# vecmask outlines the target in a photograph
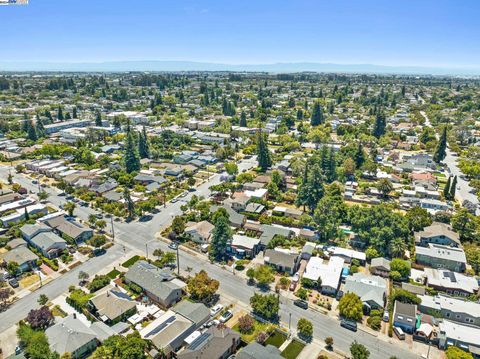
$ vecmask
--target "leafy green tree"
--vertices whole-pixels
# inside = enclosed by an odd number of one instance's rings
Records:
[[[383,198],[387,198],[389,193],[393,190],[393,186],[390,180],[386,178],[383,178],[379,180],[377,184],[377,188],[380,192],[382,194]]]
[[[411,231],[417,232],[422,230],[426,227],[430,226],[433,222],[432,218],[427,210],[418,206],[415,206],[408,210],[405,216],[409,224],[409,227]]]
[[[129,173],[140,170],[141,166],[140,165],[140,160],[137,148],[136,147],[135,140],[131,131],[128,131],[127,136],[126,144],[125,159],[125,166],[127,173]]]
[[[421,301],[416,295],[405,290],[400,288],[393,289],[393,293],[391,293],[390,300],[391,305],[393,306],[394,302],[397,300],[403,303],[408,304],[414,304],[418,305],[422,302]]]
[[[352,359],[368,359],[370,355],[369,351],[365,346],[354,341],[351,345],[350,348],[350,352],[352,356]]]
[[[42,294],[38,297],[40,298],[36,301],[42,306],[43,306],[47,304],[49,300],[48,296],[44,295],[46,294]]]
[[[260,265],[255,268],[255,273],[254,277],[259,285],[262,286],[266,286],[274,281],[274,279],[275,279],[273,270],[270,266],[266,265]]]
[[[61,106],[59,106],[57,110],[57,118],[59,121],[63,121],[64,120],[63,111]]]
[[[325,121],[322,107],[320,103],[321,102],[315,101],[314,106],[312,111],[311,124],[313,126],[317,126],[323,124]]]
[[[330,241],[340,236],[341,232],[340,227],[346,218],[347,214],[347,209],[342,197],[342,196],[332,192],[331,188],[335,184],[333,184],[327,188],[326,195],[319,201],[313,216],[313,220],[317,226],[318,232],[322,241]]]
[[[43,201],[47,199],[49,195],[47,192],[42,190],[38,194],[38,199],[41,201]]]
[[[313,325],[311,321],[310,321],[305,318],[300,318],[298,322],[297,323],[297,331],[300,336],[306,338],[311,338],[313,335]]]
[[[395,271],[398,272],[403,279],[407,279],[409,278],[411,269],[410,262],[403,260],[399,258],[393,258],[390,264],[391,273]]]
[[[206,271],[202,270],[193,277],[188,280],[187,287],[192,299],[204,302],[209,302],[213,298],[219,287],[219,281],[216,280],[209,277]]]
[[[245,111],[242,111],[241,114],[240,119],[240,123],[238,124],[242,127],[247,127],[247,119]]]
[[[454,176],[452,183],[450,188],[449,197],[450,200],[454,200],[455,198],[457,183],[457,176]]]
[[[102,117],[100,112],[98,110],[96,113],[95,124],[96,126],[101,127],[102,127]]]
[[[439,140],[434,152],[433,159],[435,162],[439,163],[444,160],[446,156],[447,140],[447,130],[446,126],[444,126]]]
[[[129,189],[126,186],[124,189],[123,196],[125,203],[128,215],[127,216],[128,219],[133,219],[135,216],[135,205],[132,199],[131,198]]]
[[[143,359],[147,358],[145,352],[148,347],[148,342],[141,338],[137,331],[126,336],[115,335],[108,338],[95,350],[90,358],[95,359]]]
[[[338,307],[339,307],[339,311],[341,316],[345,318],[357,321],[361,320],[363,316],[363,304],[359,297],[354,293],[346,293],[340,300]]]
[[[447,180],[446,184],[444,188],[443,193],[445,199],[450,199],[451,181],[451,176],[449,176]]]
[[[468,209],[464,208],[459,208],[451,218],[452,227],[455,231],[459,233],[461,239],[465,241],[470,241],[478,239],[479,236],[476,232],[477,228],[476,228],[478,220]]]
[[[254,313],[266,319],[270,320],[278,318],[279,304],[279,299],[277,295],[273,294],[269,294],[263,295],[256,292],[250,299],[250,304]]]
[[[264,134],[260,131],[259,130],[257,137],[257,148],[258,164],[261,170],[264,172],[272,165],[272,162],[270,153]]]
[[[225,255],[228,244],[232,237],[232,232],[229,225],[227,218],[223,216],[219,216],[215,222],[215,227],[212,234],[212,238],[210,246],[210,257],[215,260],[218,260],[224,257]]]
[[[449,359],[473,359],[473,358],[472,354],[465,351],[455,346],[449,346],[445,352],[446,358]]]

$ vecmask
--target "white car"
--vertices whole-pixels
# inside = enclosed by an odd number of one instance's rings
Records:
[[[224,307],[224,306],[220,304],[216,304],[215,306],[210,309],[210,313],[212,317],[215,317]]]
[[[233,313],[229,310],[227,310],[227,311],[223,313],[219,320],[220,320],[221,323],[225,323],[230,319],[233,317]]]
[[[299,273],[297,272],[293,275],[292,280],[292,281],[297,282],[299,281],[300,277]]]

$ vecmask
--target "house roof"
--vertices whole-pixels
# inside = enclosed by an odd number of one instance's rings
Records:
[[[450,239],[456,243],[460,245],[460,239],[459,234],[453,231],[450,226],[444,223],[434,222],[431,226],[425,227],[423,231],[417,232],[416,231],[415,236],[419,241],[422,237],[427,239],[433,237],[440,236],[444,236]]]
[[[388,259],[381,257],[377,257],[379,258],[373,258],[371,261],[371,267],[381,267],[389,271],[390,269],[390,262]]]
[[[23,226],[21,228],[22,235],[29,237],[31,237],[38,233],[43,231],[46,232],[52,231],[52,229],[46,225],[42,223],[39,224],[37,223],[33,224],[26,224]]]
[[[208,328],[206,332],[202,334],[197,338],[182,351],[177,354],[177,359],[202,359],[221,358],[228,350],[232,345],[232,343],[238,341],[240,337],[240,334],[227,327],[220,328],[213,326]]]
[[[283,236],[285,237],[289,237],[294,233],[291,229],[283,227],[276,226],[264,224],[260,225],[260,227],[261,232],[263,233],[260,235],[260,241],[263,245],[267,246],[270,241],[277,235]]]
[[[101,293],[89,300],[95,307],[100,317],[104,316],[109,319],[113,320],[117,318],[136,307],[136,302],[134,301],[127,295],[122,292],[115,290],[108,290],[105,292]]]
[[[61,355],[68,352],[72,353],[81,348],[85,345],[96,339],[96,334],[80,320],[75,318],[74,315],[70,315],[64,318],[60,318],[56,324],[48,328],[45,332],[51,349]]]
[[[428,285],[448,289],[457,290],[465,292],[472,293],[478,291],[479,287],[477,280],[473,277],[467,276],[463,274],[450,271],[445,269],[441,269],[425,268],[424,272],[426,276]]]
[[[81,235],[86,232],[93,232],[92,230],[81,225],[80,223],[67,220],[65,217],[61,216],[59,217],[55,217],[45,222],[52,227],[74,239],[78,238]]]
[[[183,287],[177,284],[181,281],[173,281],[174,277],[171,272],[157,267],[145,261],[138,261],[132,266],[131,266],[125,276],[126,279],[133,282],[162,300],[166,300],[172,292]]]
[[[304,272],[303,277],[311,280],[316,281],[321,278],[322,282],[322,286],[329,286],[327,287],[337,288],[343,269],[344,259],[340,257],[331,257],[328,263],[324,263],[323,259],[319,257],[311,257],[307,264]]]
[[[272,264],[278,266],[278,265],[291,268],[294,268],[298,256],[299,255],[286,253],[282,251],[279,251],[271,249],[267,249],[265,252],[264,257],[264,262]]]
[[[0,254],[0,258],[6,263],[15,262],[20,265],[25,264],[23,263],[34,261],[38,259],[38,256],[31,251],[25,246],[18,246],[5,253]]]
[[[237,234],[233,235],[231,245],[237,247],[243,247],[248,249],[252,249],[257,245],[259,244],[260,240],[257,238],[255,238],[243,235],[235,235]]]
[[[432,258],[436,258],[440,259],[445,260],[445,259],[461,263],[465,263],[467,262],[465,254],[464,249],[447,246],[437,244],[429,243],[429,247],[415,246],[417,256],[418,255],[424,255]]]
[[[187,300],[183,300],[176,305],[172,310],[188,319],[193,322],[196,326],[206,321],[210,316],[210,310],[202,303],[195,303]]]
[[[43,250],[47,250],[53,246],[60,243],[65,244],[66,244],[66,241],[54,233],[52,232],[43,232],[36,235],[36,236],[31,239],[31,242]]]
[[[214,228],[214,225],[213,225],[207,221],[202,221],[200,222],[194,223],[185,229],[185,233],[190,233],[195,232],[199,234],[202,238],[207,239],[209,238],[211,233]]]
[[[423,295],[418,297],[421,299],[421,306],[422,306],[437,310],[447,310],[456,313],[464,313],[477,318],[480,318],[480,304],[476,302],[469,301],[451,297],[443,295],[434,296]]]
[[[458,324],[448,320],[444,320],[439,323],[439,329],[440,333],[444,333],[447,338],[453,339],[461,342],[466,343],[473,345],[478,348],[479,342],[478,338],[480,338],[480,328]]]
[[[283,359],[280,350],[271,344],[264,346],[260,344],[255,341],[253,341],[245,347],[239,352],[237,353],[236,358],[239,359]]]
[[[346,282],[344,288],[344,292],[351,292],[357,294],[364,303],[371,301],[375,302],[378,306],[383,307],[387,284],[386,280],[378,276],[366,275],[362,273],[356,273],[351,276],[347,277]]]
[[[411,318],[416,316],[416,305],[412,304],[403,303],[397,300],[396,302],[395,300],[394,312],[394,316],[399,315],[408,317],[412,317]]]

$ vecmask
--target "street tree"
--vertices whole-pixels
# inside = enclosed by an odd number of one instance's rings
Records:
[[[363,318],[363,304],[360,298],[354,293],[347,293],[340,299],[339,306],[338,304],[340,314],[343,318],[359,321]]]

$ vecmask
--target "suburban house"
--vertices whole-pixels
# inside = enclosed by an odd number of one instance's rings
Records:
[[[197,243],[202,244],[208,243],[211,235],[214,228],[214,225],[213,225],[207,221],[200,221],[202,222],[191,223],[187,223],[184,233],[191,238],[193,242]]]
[[[172,309],[175,313],[179,314],[188,319],[194,324],[196,328],[198,328],[205,324],[205,323],[211,319],[210,311],[208,307],[207,307],[202,303],[198,303],[192,302],[188,300],[183,300],[173,307]]]
[[[363,304],[369,311],[372,309],[379,309],[384,307],[386,298],[387,281],[381,277],[377,276],[366,275],[362,273],[356,273],[351,276],[347,276],[343,291],[346,293],[351,292],[356,294],[361,300]]]
[[[98,294],[89,300],[89,311],[105,323],[111,325],[124,320],[135,314],[137,310],[136,306],[136,302],[131,299],[127,294],[117,290],[110,289],[102,293]]]
[[[219,206],[211,206],[210,209],[210,213],[214,213],[215,212],[220,208],[225,208],[229,216],[229,225],[235,228],[242,228],[245,223],[246,219],[245,215],[243,215],[239,213],[234,210],[229,205],[225,205],[221,207]]]
[[[317,283],[321,279],[321,294],[335,295],[338,289],[340,282],[344,264],[345,262],[343,258],[337,257],[331,257],[329,261],[325,264],[323,259],[319,257],[310,257],[302,277]]]
[[[232,254],[242,258],[245,257],[250,258],[254,258],[259,251],[259,247],[260,239],[247,236],[243,235],[233,234],[231,242],[229,248],[227,248]]]
[[[434,297],[426,295],[420,296],[419,297],[422,301],[418,308],[420,312],[430,315],[438,316],[446,319],[471,325],[480,326],[480,304],[475,302],[464,300],[443,295],[440,294]]]
[[[416,246],[416,263],[433,268],[443,268],[458,272],[464,272],[466,269],[467,261],[463,249],[459,248],[436,244],[429,243],[428,247]]]
[[[264,346],[260,344],[255,341],[254,340],[236,354],[236,359],[283,359],[280,350],[276,347],[270,344]]]
[[[125,276],[126,283],[133,283],[139,286],[151,300],[166,308],[170,307],[182,298],[184,289],[186,284],[180,280],[174,277],[170,271],[163,269],[161,269],[145,261],[141,260],[136,262],[133,266],[131,266]]]
[[[331,250],[331,256],[339,257],[343,258],[346,263],[351,263],[353,259],[357,260],[361,265],[364,265],[366,261],[366,256],[364,252],[362,252],[346,248],[338,247],[334,247],[332,252]]]
[[[303,212],[302,210],[294,208],[278,206],[277,206],[273,208],[272,213],[277,216],[283,216],[295,219],[299,219],[302,216]]]
[[[31,245],[37,249],[46,257],[50,259],[58,256],[62,251],[66,249],[67,245],[66,241],[62,238],[52,232],[52,229],[44,224],[40,223],[41,224],[28,224],[24,225],[21,229],[22,237]]]
[[[480,328],[464,325],[446,320],[439,323],[439,332],[438,336],[439,342],[439,348],[444,349],[448,348],[450,346],[456,346],[466,351],[472,353],[477,358],[480,354]]]
[[[423,231],[417,232],[415,234],[415,239],[416,245],[421,246],[427,247],[430,243],[434,244],[438,244],[446,246],[459,247],[461,246],[459,234],[453,231],[449,225],[443,223],[435,222],[431,226],[425,227]]]
[[[379,258],[373,258],[371,261],[369,269],[370,269],[370,273],[384,277],[389,277],[390,271],[390,262],[388,259],[381,257],[377,257]]]
[[[397,300],[394,304],[393,319],[393,324],[395,327],[399,327],[405,332],[411,334],[415,333],[416,327],[416,318],[417,306],[413,304],[406,304],[401,302]]]
[[[261,235],[260,236],[260,243],[262,248],[266,248],[270,242],[274,237],[279,236],[290,238],[294,236],[295,232],[289,228],[274,225],[262,224],[261,223],[260,228]]]
[[[52,228],[58,234],[64,238],[70,238],[77,243],[83,242],[93,237],[93,230],[85,227],[79,223],[75,221],[68,220],[63,216],[59,216],[46,221],[44,222]]]
[[[202,333],[187,346],[176,354],[176,359],[225,359],[235,353],[240,343],[240,334],[227,327],[220,328],[216,326],[212,326]]]
[[[25,272],[29,270],[35,266],[38,256],[28,249],[26,242],[22,239],[18,238],[12,240],[7,243],[7,247],[11,249],[4,253],[0,253],[0,258],[2,263],[7,264],[11,262],[18,263],[20,272]]]
[[[37,223],[35,224],[26,224],[20,228],[22,236],[26,241],[30,241],[32,238],[41,233],[47,232],[51,232],[52,228],[42,223],[38,224]]]
[[[86,358],[89,354],[95,350],[99,343],[95,332],[84,324],[81,320],[77,319],[75,314],[62,318],[57,318],[57,323],[46,329],[45,333],[49,343],[50,348],[52,352],[56,352],[61,355],[69,352],[74,359]]]
[[[275,268],[279,272],[284,272],[293,275],[297,270],[300,262],[298,254],[294,254],[283,250],[271,249],[267,249],[264,254],[264,262],[269,265]]]
[[[466,296],[477,293],[479,288],[479,284],[475,278],[473,277],[443,269],[425,268],[425,284],[434,289],[440,291],[453,295]]]

